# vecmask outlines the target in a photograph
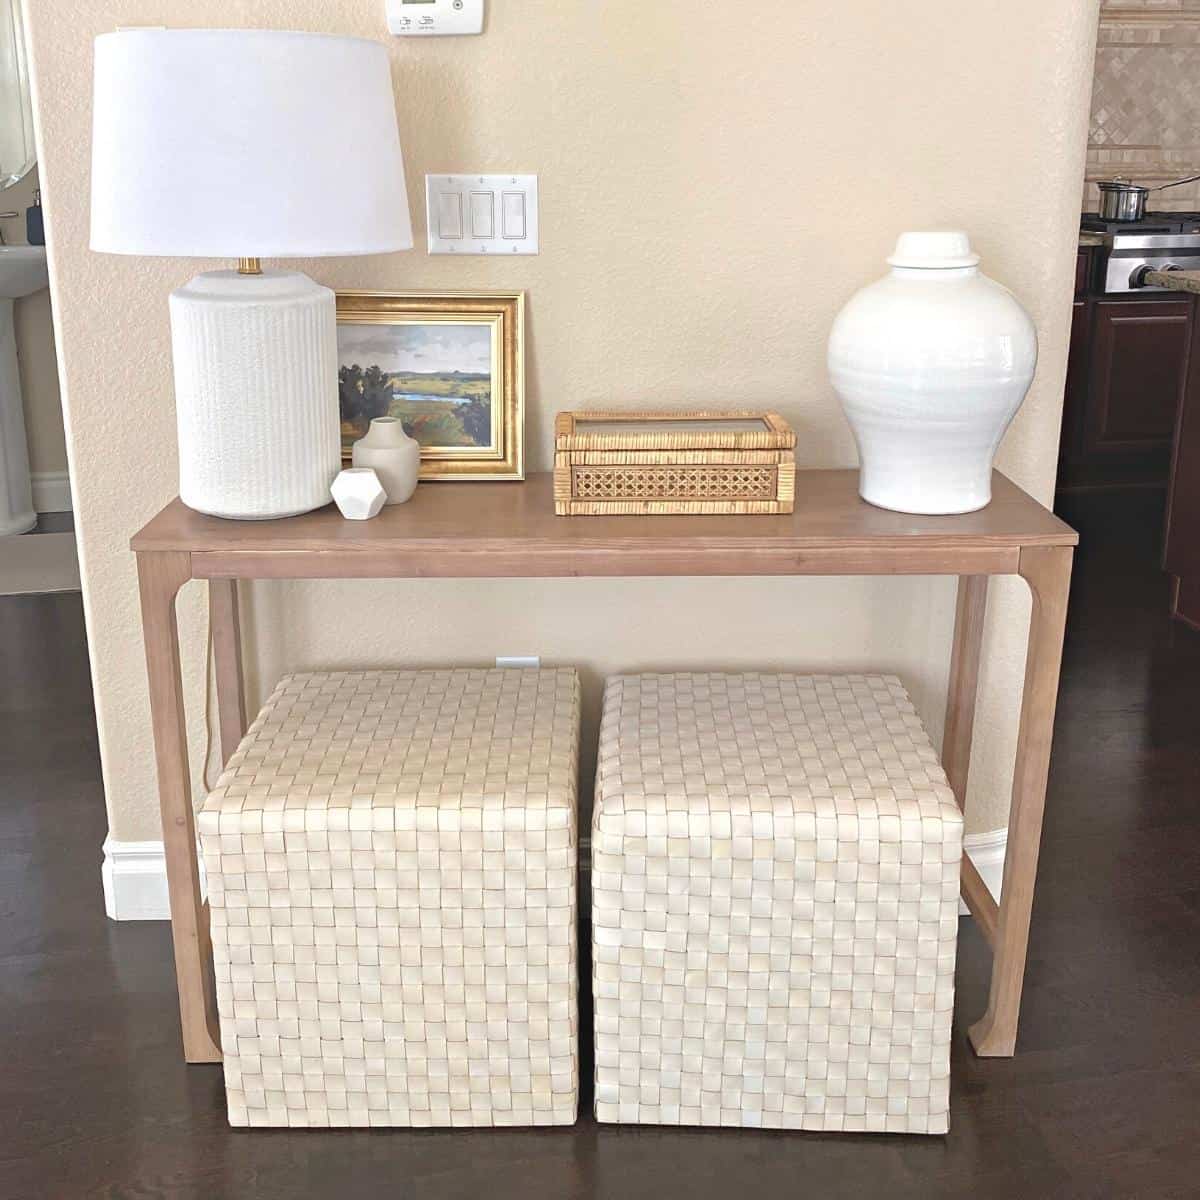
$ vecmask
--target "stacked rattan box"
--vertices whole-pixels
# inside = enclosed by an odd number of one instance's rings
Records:
[[[570,516],[708,514],[785,514],[793,512],[795,491],[795,435],[779,414],[758,412],[585,412],[565,412],[557,414],[554,483],[556,514]]]
[[[609,681],[605,694],[593,828],[593,949],[596,1116],[602,1122],[940,1134],[949,1128],[949,1069],[962,821],[938,758],[899,680],[885,676],[816,677],[753,675],[634,675]]]
[[[276,689],[200,810],[198,823],[209,887],[219,1015],[230,1122],[254,1126],[478,1126],[571,1124],[576,1119],[578,1089],[576,840],[579,685],[570,670],[324,672],[287,677]]]

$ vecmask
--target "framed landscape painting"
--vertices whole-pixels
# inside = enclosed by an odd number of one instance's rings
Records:
[[[401,294],[351,291],[337,293],[339,388],[343,460],[349,461],[353,443],[365,435],[372,418],[388,416],[400,419],[409,435],[421,444],[421,477],[427,479],[467,479],[518,480],[524,477],[523,431],[524,385],[523,337],[524,294]]]

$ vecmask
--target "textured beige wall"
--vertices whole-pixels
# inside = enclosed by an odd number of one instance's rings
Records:
[[[34,473],[61,472],[68,468],[55,347],[50,291],[44,290],[17,302],[15,309],[15,326],[31,469]],[[21,218],[4,222],[6,237],[10,244],[26,243],[25,209],[32,203],[38,183],[38,172],[36,168],[25,179],[0,195],[0,210],[20,212]]]
[[[529,443],[532,469],[549,466],[553,412],[579,404],[765,406],[783,411],[799,430],[802,466],[853,464],[854,444],[824,375],[824,342],[833,316],[852,291],[878,275],[898,229],[950,225],[971,229],[988,270],[1023,298],[1041,330],[1043,353],[1035,389],[1003,447],[1002,465],[1043,500],[1053,489],[1097,0],[936,0],[896,6],[869,0],[813,0],[742,7],[732,27],[714,19],[728,7],[685,0],[570,5],[559,0],[493,0],[486,37],[412,42],[387,39],[382,0],[138,0],[39,0],[30,7],[48,216],[104,767],[113,834],[126,840],[159,836],[130,536],[176,489],[166,294],[204,264],[104,257],[86,249],[91,37],[118,24],[270,26],[360,34],[390,45],[416,226],[422,229],[424,172],[516,169],[541,175],[542,256],[512,262],[402,255],[307,264],[314,277],[335,287],[529,289]],[[953,596],[950,580],[811,580],[269,583],[248,588],[251,701],[284,669],[344,664],[486,662],[497,654],[533,654],[586,667],[592,716],[603,673],[654,666],[881,667],[903,675],[932,728],[941,730]],[[997,587],[972,792],[972,829],[1003,825],[1028,601],[1016,584]],[[181,597],[193,743],[201,743],[204,598],[194,583]]]

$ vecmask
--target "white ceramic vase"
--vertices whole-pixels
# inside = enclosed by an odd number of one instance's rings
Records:
[[[420,444],[408,435],[399,419],[385,417],[372,420],[367,434],[352,446],[353,467],[370,468],[376,472],[387,495],[386,505],[403,504],[412,497],[418,483],[420,464]]]
[[[858,292],[837,316],[828,343],[828,369],[857,441],[861,467],[859,492],[866,501],[883,508],[918,514],[948,514],[975,511],[990,503],[992,465],[998,445],[1029,390],[1037,360],[1037,335],[1031,319],[1009,291],[980,272],[965,232],[903,233],[889,262],[891,273]]]

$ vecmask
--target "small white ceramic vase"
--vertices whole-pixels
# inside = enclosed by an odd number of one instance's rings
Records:
[[[374,470],[362,468],[343,469],[336,477],[331,487],[331,495],[343,517],[349,520],[368,520],[378,515],[387,499],[385,490]]]
[[[998,445],[1029,390],[1037,360],[1037,335],[1030,317],[1008,290],[981,273],[965,232],[903,233],[889,262],[891,273],[856,293],[836,318],[828,344],[828,369],[857,441],[861,465],[859,494],[867,501],[882,508],[917,514],[948,514],[975,511],[990,503],[992,465]]]
[[[386,504],[391,505],[407,502],[412,496],[417,486],[420,466],[420,444],[408,435],[399,418],[384,417],[373,419],[365,436],[352,446],[352,459],[354,467],[371,468],[376,472],[387,494]]]

